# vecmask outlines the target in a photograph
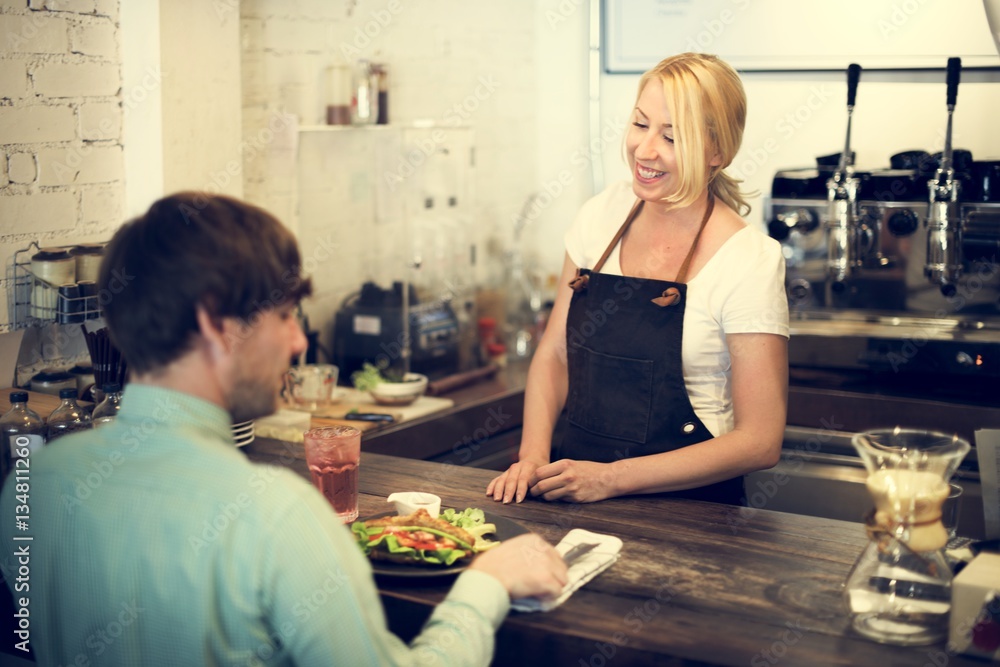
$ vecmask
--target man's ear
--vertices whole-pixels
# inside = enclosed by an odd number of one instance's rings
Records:
[[[226,318],[221,318],[210,314],[203,304],[198,304],[196,308],[196,318],[201,336],[207,350],[213,360],[218,360],[225,354],[229,353],[232,349],[235,338],[229,329],[231,325]]]

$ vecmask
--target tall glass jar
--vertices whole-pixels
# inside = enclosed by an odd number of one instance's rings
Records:
[[[370,125],[376,123],[378,115],[378,79],[377,74],[369,61],[361,58],[355,65],[352,78],[351,124],[360,125]]]

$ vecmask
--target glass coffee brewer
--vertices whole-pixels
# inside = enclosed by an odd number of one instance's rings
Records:
[[[845,586],[846,601],[855,631],[880,643],[903,645],[923,645],[941,641],[947,636],[951,597],[952,572],[944,553],[949,534],[942,522],[942,505],[950,493],[949,480],[970,448],[968,442],[955,435],[898,428],[856,433],[851,441],[868,470],[867,487],[876,505],[866,520],[866,529],[870,540],[850,571]]]

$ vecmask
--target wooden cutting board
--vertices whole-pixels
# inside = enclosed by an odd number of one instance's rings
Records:
[[[423,396],[408,406],[391,406],[377,405],[368,392],[361,392],[351,388],[341,388],[338,398],[334,403],[311,415],[310,426],[315,427],[342,425],[352,426],[365,433],[385,428],[389,426],[418,418],[451,408],[455,402],[451,399]],[[301,442],[301,429],[287,427],[272,419],[265,418],[256,421],[256,431],[258,435],[294,442]],[[348,413],[353,411],[367,413],[391,414],[395,420],[391,423],[381,422],[356,421],[342,418]],[[293,405],[283,405],[284,409],[299,410]]]
[[[338,399],[327,408],[314,413],[314,418],[339,418],[351,411],[386,414],[392,414],[398,423],[411,420],[451,408],[455,404],[452,399],[438,397],[422,396],[412,403],[405,406],[389,406],[377,404],[368,392],[362,392],[352,388],[340,388]]]

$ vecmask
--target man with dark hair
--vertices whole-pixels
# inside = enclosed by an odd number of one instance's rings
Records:
[[[368,563],[322,495],[289,470],[253,465],[233,446],[231,424],[272,413],[289,360],[304,351],[305,338],[293,313],[300,299],[311,292],[293,236],[267,212],[231,198],[185,192],[156,202],[145,215],[124,225],[108,245],[99,283],[109,332],[129,364],[131,375],[118,419],[100,429],[66,436],[30,456],[30,589],[7,583],[30,611],[31,644],[41,665],[299,665],[486,664],[492,655],[493,634],[507,613],[510,597],[557,595],[566,581],[566,568],[553,548],[535,534],[511,539],[473,561],[409,647],[389,632]],[[25,534],[16,526],[18,498],[13,484],[6,484],[0,499],[0,528],[7,543]]]

